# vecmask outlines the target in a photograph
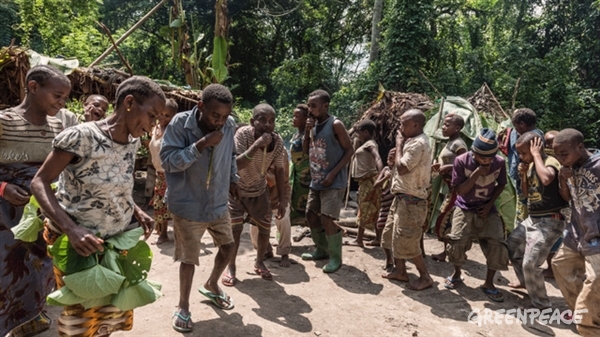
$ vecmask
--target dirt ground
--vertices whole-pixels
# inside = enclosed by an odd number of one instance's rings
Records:
[[[238,281],[235,287],[222,287],[235,300],[235,309],[227,311],[220,310],[196,290],[204,283],[213,266],[216,250],[208,233],[202,238],[203,246],[199,265],[196,269],[191,297],[191,308],[194,331],[187,336],[476,336],[576,336],[574,325],[556,324],[542,325],[537,322],[530,324],[486,324],[479,326],[467,320],[473,310],[515,309],[528,303],[525,291],[513,292],[506,285],[516,279],[512,267],[496,274],[497,285],[506,298],[503,303],[491,302],[478,287],[483,283],[486,271],[484,258],[478,245],[474,244],[464,268],[464,283],[455,290],[444,289],[444,278],[451,274],[452,266],[446,262],[434,262],[428,255],[440,252],[443,244],[430,235],[425,237],[426,263],[434,282],[433,287],[420,292],[408,290],[403,283],[381,278],[384,255],[380,248],[363,248],[343,246],[343,267],[334,274],[324,274],[321,269],[326,261],[302,261],[299,255],[313,248],[311,238],[306,238],[294,243],[291,258],[298,262],[287,268],[280,268],[276,257],[267,263],[274,276],[274,281],[263,281],[253,270],[253,263],[256,253],[252,248],[246,227],[238,256]],[[174,246],[171,241],[160,246],[151,245],[154,255],[153,265],[148,279],[161,282],[164,296],[154,303],[135,310],[133,331],[116,333],[112,336],[176,336],[183,335],[171,329],[171,318],[178,301],[178,265],[172,261]],[[565,311],[566,306],[554,280],[549,280],[546,285],[554,307]],[[60,313],[60,307],[47,307],[49,314],[54,320]],[[49,331],[39,336],[56,336],[56,322]],[[416,277],[416,268],[409,262],[408,271],[411,278]],[[351,210],[345,212],[346,216],[353,216]],[[153,235],[149,240],[153,242],[157,236]],[[274,228],[271,241],[275,242]]]

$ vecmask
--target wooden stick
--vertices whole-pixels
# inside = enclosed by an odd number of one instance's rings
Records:
[[[122,54],[120,50],[119,50],[111,33],[109,29],[103,24],[97,21],[95,22],[105,31],[109,38],[114,48],[117,52],[122,62],[127,68],[129,72],[130,76],[133,76],[133,71],[129,64]]]
[[[425,79],[434,90],[440,97],[443,97],[436,87],[431,83],[427,76],[419,69],[419,72]]]
[[[506,118],[510,118],[510,115],[507,114],[502,107],[489,87],[485,81],[484,84],[487,89],[490,93],[493,99],[500,109]]]
[[[153,8],[133,26],[118,39],[114,44],[119,45],[123,41],[149,18],[153,14],[160,9],[167,0],[160,0],[162,1]],[[101,62],[104,58],[110,54],[115,47],[111,45],[108,49],[89,65],[90,68]]]
[[[214,147],[212,147],[209,162],[208,174],[207,176],[206,187],[207,191],[209,190],[211,178],[212,173],[213,159],[214,151]]]

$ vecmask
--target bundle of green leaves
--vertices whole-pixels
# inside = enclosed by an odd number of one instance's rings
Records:
[[[65,274],[63,278],[65,286],[47,296],[47,301],[49,305],[65,306],[80,304],[86,309],[111,304],[124,311],[129,310],[146,305],[155,301],[162,295],[160,291],[161,285],[146,279],[151,266],[152,253],[147,243],[138,239],[143,233],[143,228],[138,228],[118,234],[104,241],[104,251],[96,253],[86,257],[78,254],[69,242],[68,237],[63,233],[48,250],[53,259],[54,266]]]

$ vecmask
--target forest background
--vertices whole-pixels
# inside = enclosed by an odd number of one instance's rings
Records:
[[[583,131],[588,146],[600,147],[600,0],[228,0],[204,1],[181,0],[168,1],[118,47],[135,73],[181,86],[189,85],[200,88],[216,80],[230,87],[237,101],[235,112],[247,117],[251,108],[259,102],[268,102],[278,110],[278,129],[285,138],[293,133],[291,118],[294,105],[305,101],[308,94],[319,87],[333,94],[331,111],[350,127],[377,96],[380,87],[394,91],[425,93],[434,98],[449,95],[468,97],[486,82],[505,109],[530,107],[539,115],[539,128],[546,130],[573,127]],[[160,2],[155,0],[0,0],[0,46],[8,46],[14,38],[15,43],[52,57],[78,58],[82,67],[91,63],[112,43],[97,22],[103,23],[117,39]],[[123,64],[116,53],[111,53],[99,66],[121,68]],[[212,63],[212,57],[221,57],[227,68],[218,74]],[[220,55],[213,46],[224,42]],[[196,80],[190,80],[189,71],[194,72]],[[219,15],[217,8],[226,9]]]

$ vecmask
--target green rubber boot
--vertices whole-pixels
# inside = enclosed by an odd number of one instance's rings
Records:
[[[329,256],[327,251],[328,245],[327,237],[322,226],[317,228],[311,228],[311,236],[313,240],[316,245],[316,251],[309,253],[305,253],[301,255],[302,260],[320,260],[327,259]]]
[[[323,267],[323,272],[328,273],[332,273],[337,271],[341,267],[342,263],[342,242],[343,232],[339,231],[337,234],[331,235],[327,237],[328,245],[328,249],[330,257],[328,264]]]

